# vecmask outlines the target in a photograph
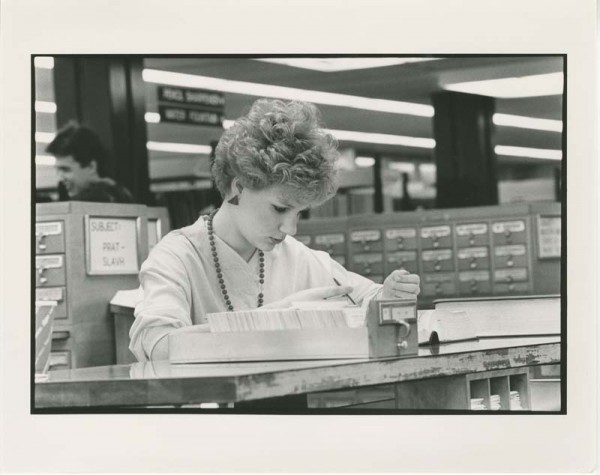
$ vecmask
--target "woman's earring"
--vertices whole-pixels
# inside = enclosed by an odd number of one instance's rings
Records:
[[[238,205],[239,203],[239,195],[235,195],[234,197],[227,201],[230,204],[234,205]]]

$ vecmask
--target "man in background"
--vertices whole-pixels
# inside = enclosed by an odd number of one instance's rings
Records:
[[[46,148],[46,152],[52,155],[56,158],[55,166],[61,183],[67,191],[69,200],[120,203],[130,203],[134,201],[131,193],[127,189],[110,178],[102,176],[103,166],[106,159],[106,153],[98,136],[89,128],[71,122],[58,132],[55,138]]]

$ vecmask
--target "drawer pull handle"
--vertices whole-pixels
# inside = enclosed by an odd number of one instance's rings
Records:
[[[38,239],[38,247],[40,250],[44,250],[48,247],[47,246],[45,242],[45,238],[47,237],[47,234],[43,233],[38,233],[40,234],[36,234],[36,236]]]

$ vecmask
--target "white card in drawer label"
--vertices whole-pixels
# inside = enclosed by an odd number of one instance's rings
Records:
[[[412,228],[403,228],[399,229],[390,229],[386,230],[386,239],[396,239],[401,238],[405,239],[412,238],[416,238],[416,229]]]
[[[492,229],[494,233],[517,232],[523,232],[525,229],[525,222],[521,220],[515,221],[499,222],[493,223]]]
[[[424,282],[429,283],[445,282],[454,281],[455,277],[455,273],[437,274],[431,274],[427,273],[422,275]]]
[[[488,247],[475,247],[473,248],[458,249],[458,258],[461,259],[484,258],[488,256]]]
[[[490,273],[486,271],[467,271],[465,272],[459,272],[459,280],[462,282],[467,282],[476,281],[480,282],[485,281],[490,281]]]
[[[36,256],[36,268],[38,269],[43,268],[47,269],[54,268],[59,268],[63,267],[63,255],[52,255],[50,256]]]
[[[381,239],[381,230],[366,230],[364,231],[355,231],[351,233],[351,239],[353,242],[357,242],[376,241]]]
[[[62,301],[64,297],[63,287],[55,287],[53,288],[40,288],[36,289],[36,300],[47,301],[45,300],[52,301]]]
[[[416,260],[417,256],[417,255],[416,251],[400,251],[398,252],[388,253],[387,256],[388,261],[392,262],[399,261],[412,261]]]
[[[383,258],[384,257],[380,254],[360,254],[354,256],[354,262],[357,263],[378,263],[382,262]]]
[[[62,222],[44,222],[42,223],[36,223],[36,236],[42,236],[57,235],[62,234]]]
[[[488,227],[487,223],[479,223],[475,224],[456,225],[456,234],[460,236],[479,235],[487,233]]]
[[[444,250],[439,250],[423,251],[422,256],[423,261],[434,261],[448,260],[452,259],[452,250],[446,249],[442,249]]]
[[[436,238],[449,236],[451,232],[450,226],[445,226],[425,227],[421,228],[421,238]]]
[[[512,245],[510,246],[499,246],[495,248],[494,252],[496,256],[518,256],[526,254],[526,247],[523,245]]]
[[[499,269],[495,271],[495,281],[520,281],[527,280],[527,268],[520,268],[518,269]]]
[[[315,237],[315,243],[319,245],[332,245],[337,244],[344,243],[344,234],[328,234],[326,235],[319,235]]]

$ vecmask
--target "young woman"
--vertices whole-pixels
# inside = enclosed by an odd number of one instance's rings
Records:
[[[286,307],[293,301],[322,299],[347,294],[358,304],[366,305],[370,299],[415,298],[419,292],[419,277],[402,270],[393,271],[381,285],[348,271],[324,252],[312,250],[293,238],[301,211],[321,203],[335,194],[337,187],[336,161],[338,156],[335,139],[321,128],[318,110],[311,104],[299,102],[284,103],[278,100],[257,100],[247,115],[237,120],[234,126],[224,132],[218,144],[212,170],[216,185],[224,199],[223,205],[208,216],[200,217],[193,225],[171,232],[156,245],[142,266],[140,276],[144,297],[135,310],[136,318],[130,332],[130,349],[140,361],[168,358],[168,334],[174,331],[186,331],[193,325],[205,323],[207,313],[260,307]]]

